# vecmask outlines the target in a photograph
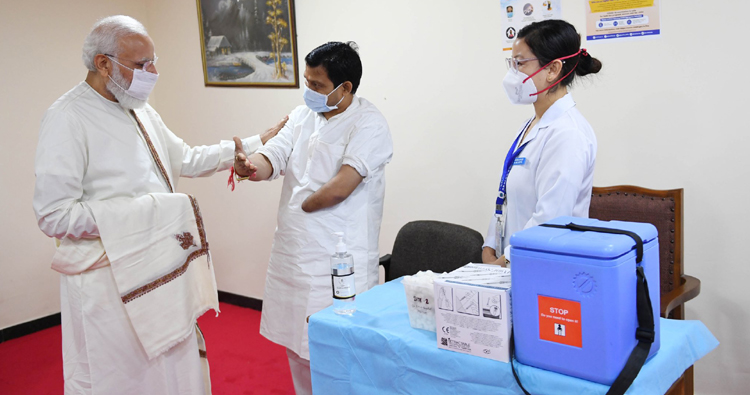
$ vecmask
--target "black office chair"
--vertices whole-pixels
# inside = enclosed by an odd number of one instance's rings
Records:
[[[380,263],[385,269],[385,282],[406,275],[412,275],[421,270],[431,270],[438,273],[449,272],[471,262],[482,263],[482,254],[483,236],[478,232],[465,226],[437,221],[414,221],[406,224],[399,231],[396,237],[392,253],[380,258]]]

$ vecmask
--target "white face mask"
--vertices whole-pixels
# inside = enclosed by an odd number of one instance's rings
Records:
[[[304,90],[303,97],[307,106],[312,110],[319,113],[326,113],[338,109],[338,105],[344,100],[345,94],[336,104],[332,106],[327,106],[328,97],[340,87],[344,84],[342,83],[333,90],[327,95],[322,94],[314,91],[310,89],[305,85]]]
[[[110,75],[110,79],[106,81],[106,88],[115,98],[119,105],[127,110],[143,108],[147,104],[147,100],[139,100],[127,94],[125,90],[120,86],[129,86],[127,79],[123,76],[118,68],[113,68]]]
[[[158,78],[158,74],[151,73],[141,69],[132,69],[118,62],[111,57],[109,57],[110,60],[132,71],[133,71],[133,77],[129,87],[126,89],[120,85],[110,76],[109,78],[128,95],[136,99],[144,101],[147,100],[155,85]]]
[[[519,71],[517,72],[509,69],[503,81],[503,86],[508,97],[513,104],[531,104],[536,102],[538,94],[537,89],[532,79],[524,73]]]

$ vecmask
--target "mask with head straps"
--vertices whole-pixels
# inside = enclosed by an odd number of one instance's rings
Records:
[[[520,71],[509,70],[503,81],[503,86],[510,101],[514,104],[531,104],[536,102],[538,95],[550,89],[562,81],[576,69],[578,62],[568,73],[553,84],[539,92],[531,78],[556,60],[564,60],[579,55],[588,56],[586,49],[581,49],[574,54],[552,60],[544,66],[539,69],[531,75],[527,75]]]

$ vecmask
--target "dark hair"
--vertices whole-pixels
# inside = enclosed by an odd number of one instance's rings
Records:
[[[518,32],[517,39],[523,39],[538,60],[541,67],[556,59],[574,54],[580,50],[581,40],[580,36],[573,25],[565,21],[552,19],[536,22],[526,26]],[[565,60],[559,78],[562,78],[575,67],[575,72],[571,73],[561,81],[559,85],[568,86],[572,84],[576,76],[583,76],[599,72],[603,64],[583,50],[577,57],[572,57]],[[550,89],[551,91],[557,90],[558,85]]]
[[[314,49],[305,57],[306,64],[311,67],[316,67],[321,66],[326,70],[328,77],[333,83],[335,87],[344,82],[348,81],[352,83],[352,94],[356,93],[359,85],[362,74],[362,65],[357,50],[357,44],[351,41],[346,43],[340,42],[329,42]]]

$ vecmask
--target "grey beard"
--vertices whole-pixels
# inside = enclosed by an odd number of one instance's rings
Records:
[[[127,110],[143,108],[146,105],[147,101],[134,98],[126,93],[123,87],[128,86],[127,82],[118,71],[114,68],[112,77],[107,80],[106,85],[107,90],[113,95],[114,95],[121,107]]]

